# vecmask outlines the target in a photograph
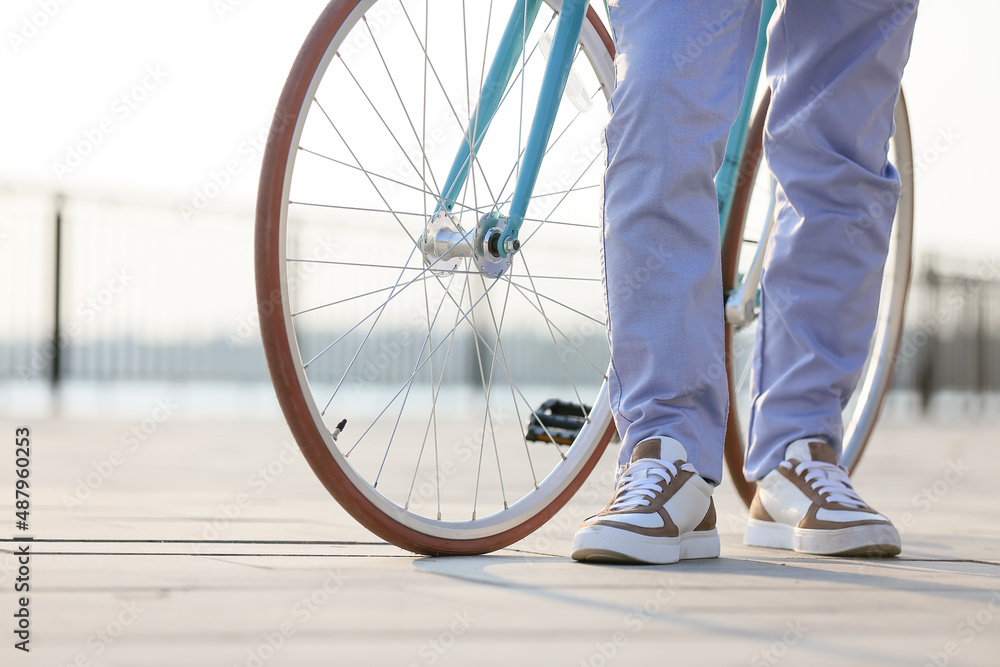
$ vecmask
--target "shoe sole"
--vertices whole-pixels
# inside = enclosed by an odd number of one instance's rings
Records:
[[[577,561],[642,564],[668,564],[690,559],[717,558],[720,554],[720,542],[717,530],[690,532],[677,537],[657,537],[640,535],[633,532],[603,525],[593,525],[578,530],[574,538],[571,557]]]
[[[744,543],[751,546],[791,550],[800,553],[834,556],[864,556],[883,557],[899,555],[901,549],[900,538],[895,528],[890,524],[871,524],[838,529],[804,529],[774,522],[749,519],[744,538]]]

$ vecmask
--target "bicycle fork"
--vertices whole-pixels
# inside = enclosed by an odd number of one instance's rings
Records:
[[[453,163],[434,212],[426,224],[421,246],[426,260],[433,270],[446,272],[455,269],[464,257],[473,257],[478,269],[489,278],[498,278],[509,266],[511,256],[519,250],[518,232],[523,222],[571,69],[575,52],[589,4],[588,0],[564,0],[544,72],[540,94],[519,168],[507,216],[498,209],[504,202],[495,202],[491,211],[480,218],[475,229],[465,232],[459,226],[452,211],[476,161],[479,148],[503,98],[517,64],[523,58],[526,39],[542,5],[542,0],[518,0],[506,26],[483,85],[478,102]]]

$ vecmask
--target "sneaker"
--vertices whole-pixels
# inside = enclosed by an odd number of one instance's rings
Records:
[[[745,543],[752,546],[788,549],[803,553],[823,555],[894,556],[901,551],[900,536],[891,522],[866,504],[853,489],[845,470],[837,465],[834,449],[824,441],[805,439],[787,445],[784,462],[758,482],[744,538]]]
[[[646,439],[635,447],[628,465],[620,477],[612,499],[602,511],[583,522],[574,536],[572,558],[581,561],[659,564],[673,563],[683,559],[714,558],[719,556],[720,546],[711,484],[702,479],[691,464],[686,463],[687,453],[679,442],[670,437]]]

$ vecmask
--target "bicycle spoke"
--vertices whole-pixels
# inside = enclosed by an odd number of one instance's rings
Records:
[[[409,216],[425,217],[425,213],[412,212],[364,207],[341,205],[305,202],[290,200],[288,204],[293,205],[326,208],[349,211],[373,213],[390,214]]]
[[[377,484],[382,472],[396,433],[400,420],[402,416],[409,393],[412,387],[412,382],[407,387],[398,415],[384,453],[381,464],[373,482],[373,488],[377,487]],[[433,325],[430,319],[429,302],[426,313],[428,320],[427,334],[422,342],[413,373],[415,377],[417,372],[416,368],[420,363],[424,348],[429,344],[433,348],[433,342],[431,336],[431,332]],[[434,318],[434,322],[436,322],[444,302],[442,301],[438,306]],[[433,377],[433,356],[432,354],[427,357],[431,364],[431,372]]]
[[[518,119],[518,137],[516,145],[517,148],[514,165],[514,170],[516,174],[520,174],[521,159],[524,151],[519,148],[522,144],[524,113],[524,87],[525,77],[523,75],[526,65],[526,60],[525,56],[527,33],[528,29],[527,22],[527,2],[522,7],[521,53],[521,68],[519,72],[520,84],[520,101]],[[502,195],[503,189],[501,186],[500,192]],[[503,99],[500,100],[502,105]]]
[[[349,75],[355,83],[365,99],[388,132],[394,142],[400,150],[407,162],[415,172],[423,175],[423,171],[418,169],[413,163],[405,149],[383,116],[371,100],[368,94],[358,81],[351,69],[342,58],[338,58]],[[423,188],[426,190],[431,190],[432,186],[427,183],[426,179],[422,175]],[[433,187],[435,191],[439,189],[435,183]],[[424,142],[421,142],[420,146],[424,146]],[[394,82],[392,87],[396,88]]]
[[[557,354],[569,380],[577,400],[578,404],[582,406],[584,403],[571,373],[556,339],[551,321],[544,312],[544,308],[541,303],[541,299],[538,299],[538,305],[548,330]],[[530,271],[528,268],[526,259],[522,258],[522,263],[528,276],[533,288],[535,287]],[[589,416],[585,416],[589,421]]]
[[[285,332],[298,375],[290,392],[299,392],[311,417],[303,428],[316,429],[329,446],[338,483],[356,486],[358,503],[371,503],[384,520],[416,532],[474,530],[490,536],[525,523],[576,478],[607,431],[588,425],[589,411],[577,425],[553,427],[548,399],[585,404],[602,388],[607,352],[593,333],[602,327],[600,273],[590,266],[598,239],[597,197],[600,178],[590,154],[607,118],[607,107],[586,102],[611,89],[613,64],[600,28],[584,21],[585,38],[568,57],[577,75],[572,101],[568,96],[541,157],[540,176],[520,235],[522,247],[498,278],[485,276],[474,253],[444,260],[447,250],[423,246],[431,218],[444,208],[443,230],[474,231],[483,216],[508,209],[512,186],[529,168],[525,148],[543,80],[545,43],[560,14],[545,0],[549,14],[511,13],[515,0],[439,3],[428,0],[401,0],[401,5],[354,13],[328,48],[298,62],[317,63],[313,80],[293,71],[297,83],[283,94],[300,110],[279,163],[269,165],[280,178],[281,280]],[[483,91],[493,59],[510,68],[501,88]],[[453,168],[456,148],[467,159],[459,188],[440,179]],[[509,54],[495,53],[507,27],[519,31]],[[338,240],[331,252],[305,250],[327,246],[330,237]],[[337,431],[332,425],[343,416],[352,425]],[[606,401],[598,421],[606,425]],[[490,96],[496,109],[479,103]]]
[[[490,393],[492,386],[492,376],[488,383],[483,370],[484,365],[478,340],[475,346],[476,352],[477,366],[484,396],[484,403],[485,407],[483,419],[482,433],[476,472],[476,482],[474,491],[471,518],[475,520],[477,512],[480,484],[482,473],[483,456],[485,448],[486,428],[490,415]],[[470,308],[471,314],[470,322],[473,329],[478,333],[479,329],[476,323],[474,310]],[[495,347],[491,352],[491,358],[496,358]],[[484,297],[488,294],[484,284]],[[492,422],[489,421],[490,429],[492,434]],[[507,509],[506,500],[504,500],[504,508]],[[493,436],[495,445],[495,432]],[[500,467],[498,458],[498,471]],[[503,487],[501,475],[501,488]]]
[[[544,159],[581,116],[583,112],[578,111],[555,137],[551,138],[543,153],[543,159]],[[520,161],[526,148],[526,144],[521,146],[517,161],[514,166],[508,174],[503,185],[500,189],[501,196],[503,195],[515,174],[516,169],[519,167]],[[591,100],[595,98],[603,91],[603,87],[599,87],[591,96]],[[513,196],[513,189],[508,196],[503,200],[506,204]],[[577,50],[577,55],[582,51]],[[514,182],[516,183],[516,177]]]
[[[602,327],[606,327],[606,322],[583,312],[563,302],[553,298],[545,294],[539,292],[527,286],[511,281],[514,287],[520,290],[528,292],[552,302],[597,324]]]
[[[529,276],[526,274],[508,274],[513,278],[532,278],[536,280],[557,280],[568,281],[591,282],[600,282],[602,278],[596,277],[564,276],[542,275]],[[522,243],[522,248],[523,250],[524,243]]]
[[[602,187],[599,184],[590,185],[581,187],[575,187],[565,190],[556,191],[534,194],[529,199],[534,199],[559,195],[567,195],[576,192],[593,189]],[[594,160],[596,160],[595,156]],[[591,164],[593,164],[592,160]]]
[[[322,410],[320,414],[324,416],[347,376],[350,372],[362,350],[369,339],[377,324],[389,303],[397,293],[394,289],[390,294],[389,298],[378,308],[376,316],[354,354],[351,358],[345,370]],[[397,285],[402,278],[404,272],[400,272],[395,284]],[[364,319],[367,320],[370,315]],[[413,253],[411,250],[411,258]]]
[[[578,177],[571,188],[564,195],[553,207],[546,218],[550,217],[565,201],[569,194],[598,158],[596,155],[584,169]],[[536,229],[526,238],[521,243],[522,250],[536,233],[543,228],[546,219],[543,219]]]
[[[315,203],[290,200],[288,204],[349,211],[422,217],[427,218],[426,213],[353,206]],[[601,226],[580,223],[525,217],[524,222],[544,222],[549,225],[559,225],[598,230]],[[484,209],[480,209],[474,206],[469,207],[456,203],[460,208],[474,212],[481,216],[488,212]]]
[[[293,312],[290,315],[294,317],[307,313],[353,301],[365,297],[391,290],[395,287],[393,286],[386,287],[374,290],[335,301]],[[426,276],[418,280],[425,281],[432,276]]]
[[[427,69],[428,60],[425,58],[423,69],[422,103],[421,126],[420,146],[422,151],[426,143],[427,109]],[[424,44],[428,44],[429,10],[429,0],[425,0],[425,12],[424,10],[425,21]],[[426,214],[427,200],[425,196],[424,201],[424,209]],[[434,191],[440,191],[439,187],[435,186]],[[424,167],[425,169],[427,164],[425,160]]]
[[[507,86],[497,107],[494,117],[498,114],[510,94],[517,86],[519,81],[522,85],[522,90],[524,81],[523,75],[527,62],[530,62],[534,54],[538,49],[539,44],[537,39],[526,59],[522,59],[522,67],[517,72]],[[515,170],[519,167],[521,157],[523,154],[523,148],[519,153],[513,167],[500,191],[503,191]],[[522,144],[521,143],[520,135],[521,131],[520,125],[523,121],[524,100],[522,95],[519,117],[519,134],[518,145]],[[548,30],[557,15],[554,12],[548,23],[543,30],[543,32]],[[499,210],[501,204],[495,199],[491,212]],[[478,125],[478,108],[477,106],[476,119],[472,136],[475,136]],[[524,44],[522,41],[522,57],[524,53]],[[524,31],[523,37],[526,38],[527,31]],[[470,143],[470,149],[474,147]],[[484,55],[484,65],[485,63],[485,53]],[[469,102],[471,105],[471,96]],[[474,174],[474,170],[470,173]]]
[[[740,391],[744,387],[752,368],[754,357],[752,351],[754,336],[750,336],[748,342],[744,344],[743,349],[737,352],[746,352],[748,347],[751,348],[751,352],[747,356],[747,360],[743,368],[740,373],[736,386]]]
[[[360,442],[363,437],[369,432],[371,428],[384,413],[388,408],[413,380],[426,363],[428,358],[440,347],[444,344],[445,340],[442,340],[432,349],[427,358],[421,363],[404,383],[389,402],[372,423],[359,438],[351,448],[345,455],[349,455]],[[470,311],[464,311],[459,319],[459,323],[468,320],[470,313],[487,294],[483,294],[470,309]],[[449,334],[453,336],[458,327]],[[489,289],[493,289],[492,285]]]
[[[422,169],[426,169],[430,174],[432,184],[434,191],[441,191],[430,165],[429,159],[424,148],[426,141],[420,139],[406,105],[403,100],[395,81],[395,77],[392,76],[382,51],[375,36],[366,20],[365,25],[381,62],[409,124],[414,136],[418,140],[422,158]],[[424,108],[426,111],[426,98]]]
[[[542,426],[543,430],[548,436],[551,442],[555,443],[555,439],[541,421],[539,416],[523,392],[513,380],[507,367],[505,355],[502,349],[502,344],[499,338],[497,344],[500,349],[500,355],[510,387],[522,400],[528,409],[529,413],[539,418],[539,424]],[[473,333],[477,338],[477,359],[479,354],[478,347],[478,342],[481,342],[491,354],[495,357],[497,353],[497,348],[490,348],[489,344],[474,323],[474,308],[475,304],[471,304],[468,313],[469,317],[464,319],[471,328]],[[515,399],[514,404],[515,410],[518,415],[518,420],[520,423],[520,413]],[[487,290],[493,289],[499,280],[496,280]],[[561,459],[566,459],[562,452],[558,452]],[[455,302],[457,307],[461,310],[460,302]],[[448,294],[449,298],[454,302],[454,297]],[[471,301],[471,290],[470,293],[470,303]],[[455,333],[453,329],[450,333]],[[457,321],[455,326],[457,328]]]
[[[455,325],[448,335],[453,335],[456,331],[458,323],[463,320],[471,327],[473,333],[477,339],[477,355],[478,353],[478,342],[481,342],[492,355],[496,355],[497,349],[491,348],[483,335],[471,320],[474,318],[475,307],[483,297],[482,297],[474,304],[470,304],[470,310],[462,313],[460,302],[455,302],[454,297],[448,292],[448,297],[455,303],[459,313],[463,316],[457,320]],[[507,369],[505,357],[501,349],[501,357],[503,361],[505,370],[508,376],[508,381],[511,388],[522,401],[530,413],[539,419],[539,424],[552,442],[556,442],[555,438],[548,430],[541,421],[539,416],[533,407],[531,403],[524,394],[522,389],[514,382]],[[520,421],[520,412],[516,406],[517,404],[515,400],[515,409],[518,414],[518,420]],[[500,280],[496,280],[487,290],[492,289]],[[562,459],[565,459],[565,455],[560,450],[559,455]],[[470,293],[470,302],[471,300],[471,290]],[[472,272],[464,272],[468,274]]]
[[[363,172],[381,200],[387,208],[392,208],[381,190],[376,186],[372,177],[372,173],[366,170],[354,151],[340,132],[324,108],[319,102],[317,98],[314,102],[329,123],[357,164],[357,168]],[[418,244],[398,216],[394,215],[393,216],[397,223],[414,245]],[[346,166],[354,166],[343,163]]]
[[[483,40],[483,54],[479,82],[477,90],[482,91],[485,81],[486,65],[489,41],[490,28],[492,24],[493,8],[493,0],[490,0],[486,26],[486,34]],[[474,145],[471,141],[471,137],[476,137],[479,130],[480,111],[479,104],[476,103],[474,117],[470,116],[467,126],[472,128],[471,132],[467,132],[466,136],[466,140],[470,145],[470,154],[474,149]],[[472,99],[470,95],[469,102],[469,112],[472,113]],[[473,191],[475,195],[475,186],[473,182]],[[474,177],[474,170],[470,170],[470,171]]]
[[[557,332],[562,338],[566,340],[580,356],[604,378],[604,370],[594,363],[590,359],[579,347],[574,344],[568,335],[563,332],[560,328],[549,320],[543,310],[532,302],[530,298],[518,289],[520,295],[546,320],[547,324]],[[529,290],[538,298],[543,297],[536,290]],[[511,281],[507,281],[516,287],[519,287]]]
[[[413,267],[394,265],[326,260],[295,258],[291,258],[285,261],[293,262],[308,263],[324,265],[345,266],[364,268],[395,269],[405,271],[417,271],[424,272],[428,269],[432,269],[433,265],[422,267]],[[554,276],[536,276],[536,278],[545,278],[567,280],[588,280],[597,281],[601,279],[597,278],[578,278]],[[480,270],[455,270],[448,270],[449,273],[466,274],[481,274]],[[438,259],[434,264],[442,260]],[[436,277],[432,275],[428,277]]]
[[[352,165],[343,161],[300,146],[299,150],[340,165],[364,173],[369,179],[376,178],[390,182],[405,188],[435,197],[439,197],[443,200],[465,208],[460,202],[444,199],[443,197],[421,187],[412,185],[391,177],[364,169],[363,167]],[[394,209],[389,210],[394,216],[396,213]],[[322,204],[314,204],[318,206]]]
[[[488,303],[491,318],[493,322],[497,342],[495,347],[499,351],[499,355],[494,355],[491,361],[491,380],[498,356],[502,361],[504,372],[511,390],[512,399],[514,392],[513,385],[510,379],[510,372],[507,364],[506,357],[502,342],[502,332],[508,306],[511,282],[507,280],[507,289],[499,323],[497,321],[491,303]],[[538,486],[537,477],[528,447],[526,437],[523,432],[521,434],[532,478],[533,485],[537,490]],[[516,400],[513,401],[518,423],[522,423]],[[504,502],[506,510],[506,498]]]
[[[471,85],[469,69],[468,30],[466,0],[462,0],[462,23],[463,45],[463,57],[465,74],[466,100],[466,108],[471,110]]]
[[[439,377],[435,385],[432,373],[432,383],[433,390],[432,399],[432,411],[426,427],[424,433],[410,485],[404,504],[404,509],[408,508],[424,451],[431,426],[431,420],[436,419],[437,402],[444,379],[448,363],[456,336],[449,334],[449,341]],[[440,479],[438,474],[436,478],[436,495],[438,510],[438,518],[441,519],[440,498]],[[457,330],[458,320],[461,310],[456,308],[456,320],[453,324],[450,332],[453,333]],[[468,277],[463,282],[462,292],[459,296],[460,303],[469,284]],[[436,465],[435,471],[439,474],[439,466]]]
[[[392,287],[392,292],[387,300],[379,307],[372,311],[346,332],[303,365],[304,370],[306,368],[371,317],[385,308],[391,300],[395,298],[411,285],[418,281],[422,275],[432,270],[434,265],[441,259],[439,259],[420,270],[413,266],[413,270],[419,270],[421,274],[406,282],[399,290],[395,290],[404,271],[410,267],[402,266],[389,266],[384,268],[395,268],[400,269],[401,273]],[[308,261],[325,264],[341,264],[354,265],[350,263],[343,263],[326,260],[286,260],[290,261]],[[412,257],[416,250],[416,246],[414,246],[407,261]],[[361,264],[357,266],[371,267],[373,265]]]
[[[433,441],[434,463],[437,510],[437,518],[441,519],[440,494],[440,461],[436,414],[436,394],[433,388],[433,380],[435,375],[433,355],[430,360],[431,394],[432,403],[430,420],[433,430]],[[423,95],[421,135],[421,146],[426,145],[427,105],[427,61],[425,60],[423,70]],[[430,318],[430,308],[426,282],[424,291],[425,305],[425,311],[427,315],[427,342],[433,348],[432,325]],[[429,0],[425,0],[425,20],[424,43],[430,42],[428,33],[430,18],[430,7]],[[438,305],[438,314],[444,303],[443,298]],[[449,286],[454,280],[454,273],[449,279]],[[449,354],[454,337],[452,337],[448,348]],[[426,212],[427,197],[424,202]],[[437,320],[437,313],[433,319]],[[435,190],[441,190],[437,186]],[[445,364],[448,358],[446,354]],[[429,166],[428,162],[424,163]]]
[[[440,88],[445,100],[453,115],[457,118],[459,115],[455,108],[447,91],[439,76],[436,68],[431,60],[425,43],[421,41],[411,18],[406,10],[405,5],[401,4],[401,7],[414,35],[421,47],[425,60]],[[467,137],[467,143],[470,143],[470,154],[473,160],[473,164],[478,165],[478,158],[474,149],[471,144],[471,137]],[[484,183],[489,191],[489,182]],[[485,175],[480,164],[480,171]]]

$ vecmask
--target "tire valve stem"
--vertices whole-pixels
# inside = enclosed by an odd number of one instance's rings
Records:
[[[342,419],[331,433],[332,439],[336,442],[339,436],[345,428],[347,423],[347,419]]]

